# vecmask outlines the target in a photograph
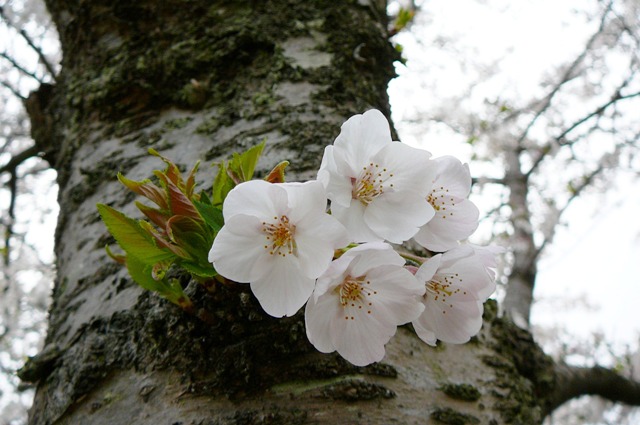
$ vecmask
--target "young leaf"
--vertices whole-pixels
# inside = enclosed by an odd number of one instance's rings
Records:
[[[150,223],[144,221],[140,221],[139,223],[141,227],[151,235],[157,246],[165,249],[172,253],[179,258],[188,259],[192,258],[190,254],[180,247],[172,243],[167,239],[167,235],[159,233]]]
[[[166,280],[168,279],[155,280],[152,275],[153,266],[144,263],[132,256],[128,256],[126,263],[129,274],[138,285],[145,289],[156,292],[164,298],[171,302],[184,308],[192,304],[188,297],[183,291],[180,285],[175,281]]]
[[[154,173],[164,184],[169,196],[169,208],[172,215],[179,215],[186,216],[198,219],[201,219],[191,200],[187,197],[177,185],[161,172],[155,171]]]
[[[209,278],[214,277],[218,274],[211,264],[203,265],[195,263],[189,262],[181,262],[180,265],[183,268],[188,272],[197,277],[204,278]]]
[[[155,208],[146,205],[136,201],[135,204],[140,211],[152,222],[159,227],[164,228],[166,224],[166,222],[170,217],[167,212],[164,212]]]
[[[192,202],[206,223],[214,232],[218,232],[224,224],[224,220],[222,210],[211,205],[207,203],[198,201]]]
[[[166,232],[170,240],[183,249],[190,253],[193,258],[202,259],[207,263],[207,255],[211,247],[213,240],[212,234],[209,238],[208,233],[203,222],[195,220],[189,217],[183,216],[173,216],[167,223]]]
[[[234,153],[233,158],[229,163],[229,168],[245,182],[251,180],[252,178],[260,156],[265,146],[266,142],[264,140],[263,142],[255,146],[240,154]]]
[[[118,173],[117,178],[121,183],[134,192],[149,199],[156,204],[162,209],[164,210],[168,209],[168,204],[166,196],[162,189],[157,186],[147,179],[140,181],[136,181],[128,179],[122,174]]]
[[[227,173],[227,168],[226,163],[223,161],[218,164],[218,172],[214,181],[212,189],[212,205],[221,207],[228,193],[236,185],[230,178]]]
[[[285,160],[276,165],[268,175],[263,179],[270,183],[285,183],[285,169],[290,163]]]
[[[122,213],[104,204],[98,204],[97,207],[101,217],[110,233],[112,234],[122,249],[130,256],[135,256],[141,261],[146,264],[152,264],[172,258],[174,255],[157,247],[154,243],[151,235],[144,230],[137,221],[128,217]]]

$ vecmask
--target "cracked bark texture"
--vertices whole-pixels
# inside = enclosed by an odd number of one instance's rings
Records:
[[[263,173],[284,158],[292,161],[290,180],[314,178],[325,145],[333,141],[346,117],[375,107],[390,115],[386,88],[398,55],[388,41],[385,1],[275,0],[271,1],[153,0],[46,0],[60,34],[64,57],[57,83],[29,97],[34,139],[58,172],[61,211],[56,236],[57,272],[48,334],[44,351],[23,370],[23,377],[39,382],[30,424],[337,424],[441,423],[450,424],[540,424],[546,408],[545,397],[555,385],[553,365],[534,342],[529,333],[496,316],[496,304],[488,303],[483,332],[468,345],[431,348],[419,341],[410,329],[402,327],[389,345],[383,363],[356,369],[335,355],[319,354],[307,343],[302,314],[278,321],[263,314],[246,285],[219,289],[211,296],[182,276],[188,295],[217,319],[215,325],[207,325],[135,285],[124,270],[105,256],[104,244],[113,243],[94,207],[99,201],[136,216],[132,196],[114,179],[118,170],[133,180],[146,178],[163,165],[146,151],[150,146],[187,169],[199,158],[201,189],[210,186],[214,171],[207,165],[267,139],[267,147],[258,171]]]

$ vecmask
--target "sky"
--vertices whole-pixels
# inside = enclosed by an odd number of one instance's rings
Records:
[[[400,77],[390,84],[392,115],[402,141],[425,148],[437,156],[451,154],[466,162],[471,159],[472,147],[462,139],[451,135],[447,128],[433,126],[425,133],[411,122],[419,109],[428,111],[441,106],[443,98],[460,91],[466,82],[480,77],[499,63],[499,78],[493,78],[477,92],[474,100],[479,106],[484,99],[506,90],[524,99],[540,93],[539,81],[552,66],[575,56],[583,47],[587,38],[597,27],[598,22],[589,22],[573,10],[584,6],[588,2],[569,0],[563,1],[545,0],[513,2],[505,0],[461,0],[454,2],[422,1],[423,11],[409,33],[396,36],[395,40],[403,46],[407,64],[396,67]],[[637,346],[640,333],[640,314],[636,306],[640,297],[640,221],[640,183],[637,178],[620,177],[608,187],[606,196],[593,193],[577,201],[567,210],[562,228],[542,259],[535,292],[536,303],[532,311],[532,326],[563,328],[567,334],[587,339],[600,331],[611,344],[622,350],[626,345]],[[456,57],[463,55],[479,58],[461,66]],[[449,53],[428,48],[434,45],[449,47]],[[482,210],[483,200],[476,200]]]

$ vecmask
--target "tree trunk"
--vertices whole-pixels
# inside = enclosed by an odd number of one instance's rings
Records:
[[[193,282],[184,282],[190,296],[216,319],[211,326],[133,284],[126,271],[106,256],[103,246],[112,242],[94,207],[100,201],[135,216],[132,199],[115,178],[118,171],[139,181],[163,165],[146,151],[150,146],[185,168],[203,159],[198,178],[206,189],[214,176],[209,164],[267,139],[267,147],[259,171],[264,172],[283,159],[292,161],[291,180],[315,178],[324,146],[332,142],[345,118],[375,107],[390,115],[386,89],[397,55],[389,42],[384,1],[282,0],[278,1],[146,0],[87,1],[47,0],[48,7],[59,30],[64,54],[63,67],[55,86],[45,86],[28,99],[35,141],[58,172],[60,215],[56,238],[57,270],[46,348],[23,370],[22,377],[39,382],[30,424],[349,424],[427,423],[463,424],[540,423],[553,385],[552,364],[526,332],[497,317],[495,303],[488,302],[483,332],[468,345],[428,347],[407,327],[399,328],[382,363],[363,368],[353,367],[337,356],[317,353],[306,339],[303,314],[276,320],[263,313],[245,284],[217,289],[210,295]]]

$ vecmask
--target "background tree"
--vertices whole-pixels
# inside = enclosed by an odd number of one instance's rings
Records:
[[[25,409],[32,404],[33,391],[24,391],[30,386],[22,384],[15,374],[27,355],[34,355],[41,346],[42,336],[46,330],[46,312],[53,273],[52,242],[36,242],[34,235],[50,233],[56,211],[55,186],[55,172],[41,159],[30,135],[29,119],[22,104],[29,92],[43,83],[52,81],[55,72],[52,64],[57,61],[57,37],[42,3],[5,2],[0,7],[0,177],[2,182],[0,189],[1,270],[0,275],[0,415],[2,424],[16,423],[25,416]],[[49,249],[41,249],[48,244]]]
[[[534,9],[497,1],[480,5],[472,0],[462,6],[470,10],[476,30],[467,40],[455,30],[465,24],[443,25],[447,20],[445,6],[436,11],[426,7],[418,13],[412,31],[404,34],[401,41],[411,46],[419,44],[420,57],[409,56],[409,71],[403,81],[415,81],[410,72],[436,76],[432,82],[396,89],[404,95],[421,99],[424,106],[401,115],[405,134],[438,134],[440,139],[467,145],[475,182],[476,201],[484,206],[487,212],[483,225],[485,232],[511,248],[505,270],[504,311],[521,327],[528,329],[540,261],[544,258],[557,232],[572,219],[564,216],[577,198],[597,199],[599,211],[615,209],[613,199],[618,186],[627,187],[629,178],[637,179],[639,126],[633,112],[640,106],[640,78],[638,74],[639,10],[636,2],[616,1],[583,3],[563,25],[573,31],[558,41],[558,32],[551,23],[531,41],[524,55],[509,45],[514,28],[486,11],[504,8],[502,12],[516,18],[525,13],[535,23],[534,13],[557,5],[541,4]],[[565,345],[564,352],[580,353],[586,363],[611,362],[611,354],[598,358],[598,337],[588,343],[588,351],[556,335],[549,345],[560,356],[558,345]],[[547,54],[544,62],[555,61],[557,66],[538,76],[535,61]],[[456,84],[438,84],[443,69]],[[476,34],[491,33],[478,42]],[[472,55],[473,49],[482,49],[482,55]],[[600,347],[607,338],[606,334],[600,337]],[[536,25],[520,31],[536,30]],[[627,368],[628,377],[635,372]],[[560,44],[555,51],[549,46]]]
[[[320,1],[259,4],[185,1],[158,6],[155,2],[85,4],[51,1],[47,4],[59,29],[65,59],[55,85],[44,85],[27,100],[35,143],[59,172],[61,211],[56,241],[58,271],[46,347],[41,355],[29,363],[21,376],[40,383],[31,419],[32,423],[95,423],[208,420],[220,423],[295,423],[345,420],[369,423],[431,418],[447,423],[466,422],[536,423],[558,403],[576,395],[573,385],[586,374],[596,374],[624,386],[623,397],[600,389],[588,389],[628,403],[637,400],[637,385],[601,369],[579,370],[553,364],[536,346],[528,333],[495,316],[495,305],[488,306],[487,326],[475,343],[432,350],[421,344],[404,328],[389,347],[386,363],[366,368],[354,368],[334,356],[319,355],[308,346],[299,316],[277,322],[263,314],[245,287],[219,288],[212,297],[183,277],[187,292],[217,318],[214,326],[206,325],[134,286],[124,271],[106,259],[102,247],[110,240],[94,209],[99,201],[132,213],[131,203],[113,177],[118,169],[135,179],[148,177],[158,165],[144,153],[150,145],[187,167],[203,156],[209,163],[267,138],[268,148],[262,172],[287,156],[295,165],[295,178],[314,177],[322,148],[336,136],[340,123],[348,116],[374,106],[389,114],[386,89],[396,54],[389,43],[384,2],[337,5]],[[208,167],[201,167],[201,181],[211,179]]]

